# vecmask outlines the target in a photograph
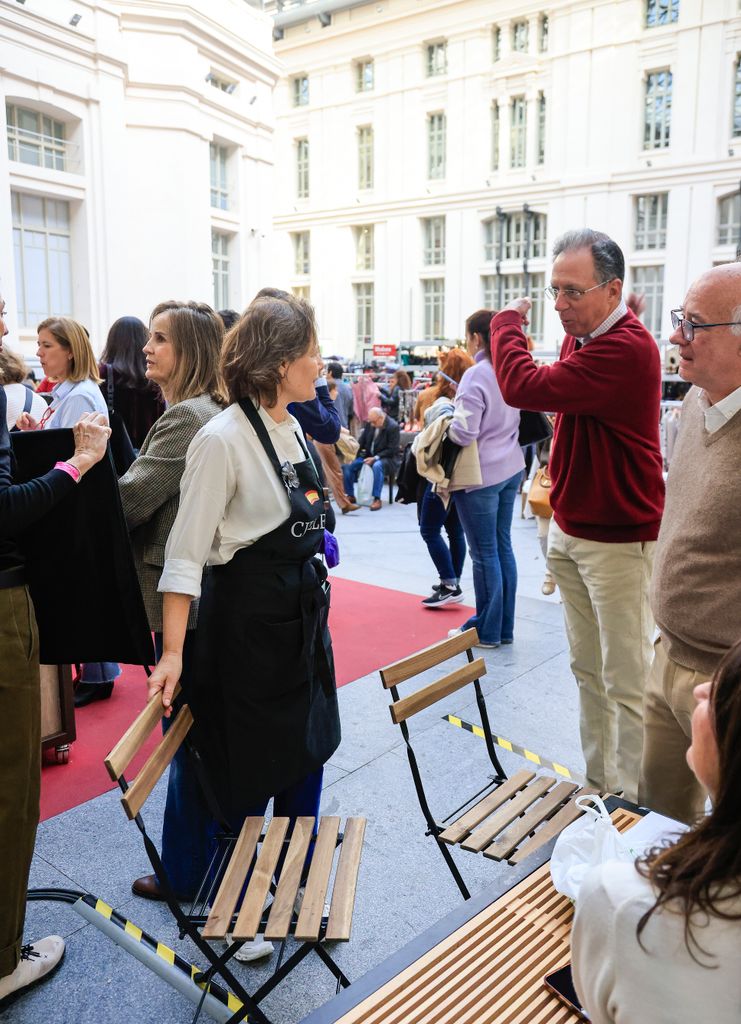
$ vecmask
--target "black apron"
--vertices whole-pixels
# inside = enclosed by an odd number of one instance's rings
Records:
[[[249,398],[239,402],[288,494],[291,514],[279,527],[237,552],[229,563],[205,571],[198,619],[193,692],[185,696],[191,701],[195,720],[195,738],[221,810],[236,825],[248,810],[321,767],[340,744],[340,728],[331,640],[328,629],[329,587],[325,566],[314,556],[321,550],[326,515],[323,490],[307,451],[305,462],[281,465],[263,422]]]

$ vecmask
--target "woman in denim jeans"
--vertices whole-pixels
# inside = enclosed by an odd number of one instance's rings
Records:
[[[517,569],[510,536],[513,510],[524,465],[524,458],[518,442],[520,412],[507,406],[502,397],[492,364],[489,345],[489,327],[493,311],[480,310],[467,319],[466,328],[468,350],[474,358],[474,365],[463,376],[456,395],[455,412],[449,431],[450,439],[463,446],[477,442],[482,479],[481,486],[455,492],[454,498],[471,554],[477,611],[460,629],[477,628],[480,646],[493,648],[513,641]]]

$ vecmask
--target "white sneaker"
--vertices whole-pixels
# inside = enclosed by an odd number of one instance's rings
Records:
[[[245,941],[239,950],[234,954],[234,958],[242,963],[246,963],[269,957],[274,951],[274,946],[272,942],[267,941],[259,935],[252,940]],[[234,941],[232,934],[226,934],[226,943],[230,944]]]
[[[15,996],[32,987],[53,972],[60,964],[65,952],[65,943],[61,936],[51,935],[32,944],[24,945],[21,950],[21,956],[18,965],[12,973],[0,979],[0,1002]]]

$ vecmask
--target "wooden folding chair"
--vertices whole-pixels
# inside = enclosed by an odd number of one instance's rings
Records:
[[[292,825],[288,818],[247,817],[238,835],[233,834],[219,812],[197,754],[187,736],[194,722],[189,707],[184,703],[174,716],[170,726],[135,777],[127,780],[126,771],[162,717],[161,699],[155,694],[105,760],[110,777],[119,784],[123,794],[121,801],[128,818],[136,823],[169,908],[177,922],[181,938],[189,937],[209,962],[206,970],[193,978],[207,994],[212,979],[220,975],[243,1005],[227,1021],[232,1024],[247,1018],[260,1024],[271,1024],[258,1004],[311,952],[315,952],[337,980],[337,991],[350,983],[322,943],[323,941],[349,941],[366,820],[348,817],[343,834],[338,817],[300,817]],[[145,827],[140,811],[183,741],[188,745],[205,797],[222,829],[213,858],[193,905],[186,910],[179,903],[158,852]],[[282,943],[277,966],[270,979],[250,994],[235,976],[228,962],[245,942],[260,934]],[[228,932],[234,937],[223,954],[217,954],[208,942],[226,938]],[[301,944],[283,963],[284,945],[290,935]],[[297,896],[301,885],[305,885],[300,910],[296,910]],[[194,1021],[202,1010],[199,1004]],[[274,883],[277,868],[280,878]]]
[[[523,769],[508,779],[498,759],[480,681],[487,671],[484,659],[475,657],[472,648],[478,641],[476,629],[469,629],[380,670],[381,680],[392,696],[390,711],[392,721],[400,726],[419,802],[427,824],[426,834],[433,837],[464,898],[471,897],[449,849],[456,846],[467,852],[482,853],[491,859],[516,864],[547,842],[583,813],[574,803],[576,796],[594,793],[593,789],[582,789],[573,782],[557,781],[555,777]],[[436,819],[429,806],[407,723],[414,715],[467,686],[473,685],[487,752],[494,771],[484,786],[444,819]],[[464,653],[466,663],[405,697],[399,697],[398,686]]]

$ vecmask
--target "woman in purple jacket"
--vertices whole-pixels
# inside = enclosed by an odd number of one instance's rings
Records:
[[[493,312],[481,309],[469,317],[466,323],[467,346],[475,364],[463,375],[456,396],[454,417],[449,428],[450,439],[463,446],[477,442],[482,480],[482,485],[453,493],[472,559],[476,612],[461,628],[477,628],[480,647],[494,648],[513,641],[517,569],[510,536],[513,509],[525,461],[518,442],[520,412],[508,406],[502,397],[491,361],[489,346],[489,327]]]

